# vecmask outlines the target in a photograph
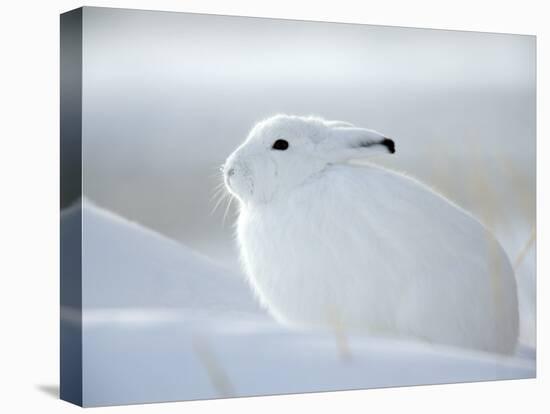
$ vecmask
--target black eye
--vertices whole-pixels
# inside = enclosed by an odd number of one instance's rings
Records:
[[[272,149],[277,150],[284,150],[288,149],[289,145],[288,141],[287,141],[283,139],[279,139],[275,141],[272,146]]]

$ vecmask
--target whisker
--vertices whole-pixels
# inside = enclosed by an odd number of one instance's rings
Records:
[[[215,214],[214,213],[221,204],[224,199],[229,195],[229,194],[225,192],[221,194],[215,204],[213,210],[212,208],[211,214]]]
[[[230,197],[224,213],[223,220],[222,222],[225,227],[226,218],[230,208],[231,204],[233,200],[233,197]]]
[[[227,190],[223,187],[225,186],[219,186],[218,188],[214,189],[213,193],[210,198],[210,202],[211,202],[221,194]]]
[[[215,193],[219,191],[222,187],[222,184],[224,183],[219,183],[215,185],[212,190],[213,190],[213,193]]]

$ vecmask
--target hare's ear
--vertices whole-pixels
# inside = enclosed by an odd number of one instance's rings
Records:
[[[317,144],[317,150],[322,157],[333,162],[340,162],[355,159],[365,158],[378,153],[395,153],[395,146],[394,141],[375,131],[351,126],[333,126],[326,138]]]

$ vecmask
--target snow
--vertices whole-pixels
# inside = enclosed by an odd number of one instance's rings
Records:
[[[83,217],[83,306],[90,309],[138,307],[143,308],[166,308],[181,307],[222,312],[242,311],[253,312],[258,310],[254,300],[248,293],[244,280],[208,259],[161,235],[85,202]]]
[[[258,306],[244,278],[182,245],[84,201],[82,214],[83,320],[83,406],[95,406],[275,394],[520,378],[535,377],[535,351],[524,346],[513,358],[390,338],[358,336],[351,337],[341,332],[306,332],[291,331],[277,324]],[[79,225],[79,215],[69,211],[62,215],[64,222]],[[64,324],[71,324],[77,313],[66,310]]]

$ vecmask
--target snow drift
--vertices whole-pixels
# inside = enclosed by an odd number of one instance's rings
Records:
[[[335,328],[334,332],[305,332],[289,331],[270,319],[257,305],[243,277],[173,241],[84,201],[82,209],[82,321],[83,406],[94,406],[274,394],[520,378],[535,377],[534,350],[525,348],[514,358],[381,337],[349,336]],[[61,218],[66,223],[79,225],[80,215],[67,210]],[[65,323],[71,323],[71,312],[64,312]]]

